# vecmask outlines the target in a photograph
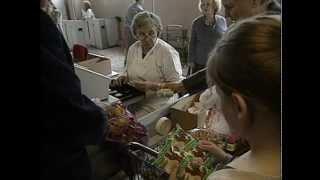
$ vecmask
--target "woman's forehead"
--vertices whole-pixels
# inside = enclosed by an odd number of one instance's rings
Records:
[[[152,31],[156,30],[156,27],[151,23],[147,23],[149,24],[146,24],[137,28],[137,31],[141,31],[145,32],[148,31]]]
[[[214,0],[201,0],[201,3],[210,3],[210,4],[214,2]]]

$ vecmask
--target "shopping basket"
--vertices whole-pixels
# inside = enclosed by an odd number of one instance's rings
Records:
[[[163,170],[151,164],[158,156],[158,154],[163,146],[165,142],[165,139],[163,139],[154,145],[150,147],[148,147],[142,144],[136,142],[132,142],[128,143],[126,150],[128,154],[129,159],[128,160],[128,164],[130,168],[130,171],[126,173],[128,174],[130,180],[168,180],[170,175]],[[241,144],[241,147],[238,147],[238,150],[232,153],[231,154],[235,156],[239,156],[248,151],[250,147],[246,144]],[[218,167],[219,163],[216,163],[213,165]]]
[[[158,152],[151,148],[139,143],[135,142],[129,142],[127,146],[127,151],[129,158],[128,162],[130,167],[131,167],[130,172],[127,172],[127,176],[128,175],[130,180],[168,180],[169,178],[169,174],[168,174],[163,170],[151,164],[151,162],[157,158],[158,154]]]

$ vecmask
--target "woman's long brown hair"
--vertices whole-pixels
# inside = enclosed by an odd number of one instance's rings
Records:
[[[267,106],[274,112],[280,114],[281,108],[281,22],[279,16],[268,16],[258,16],[241,21],[235,24],[231,27],[217,44],[215,48],[210,55],[207,66],[208,66],[207,77],[209,83],[213,82],[223,90],[226,95],[231,94],[233,92],[238,92],[249,98],[257,100]]]

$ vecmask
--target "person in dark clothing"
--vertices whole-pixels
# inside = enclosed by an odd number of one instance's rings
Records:
[[[198,6],[200,11],[202,15],[198,17],[192,22],[191,35],[189,43],[189,48],[188,63],[193,72],[196,72],[204,68],[205,68],[209,53],[214,47],[217,42],[221,37],[227,28],[227,24],[225,18],[217,14],[220,10],[222,5],[220,0],[199,0],[199,4]]]
[[[231,17],[230,18],[236,21],[242,19],[250,17],[259,14],[274,15],[278,14],[279,16],[281,13],[281,7],[277,0],[258,0],[254,1],[250,0],[221,0],[225,8],[227,18]],[[204,90],[208,88],[206,78],[206,72],[207,68],[205,68],[191,75],[179,83],[172,83],[168,84],[163,88],[168,88],[178,92],[188,93],[193,94],[200,91]]]
[[[71,55],[64,38],[48,15],[40,9],[40,82],[41,86],[40,101],[40,179],[51,180],[49,179],[88,180],[92,178],[90,163],[85,146],[100,143],[104,141],[104,135],[106,120],[106,116],[102,109],[81,93],[80,81],[75,72]],[[40,6],[46,3],[41,0]]]

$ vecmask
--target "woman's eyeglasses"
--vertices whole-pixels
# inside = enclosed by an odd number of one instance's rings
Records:
[[[155,31],[151,31],[147,33],[141,32],[137,32],[137,34],[136,35],[139,40],[142,40],[148,37],[153,38],[157,37],[157,33]]]

